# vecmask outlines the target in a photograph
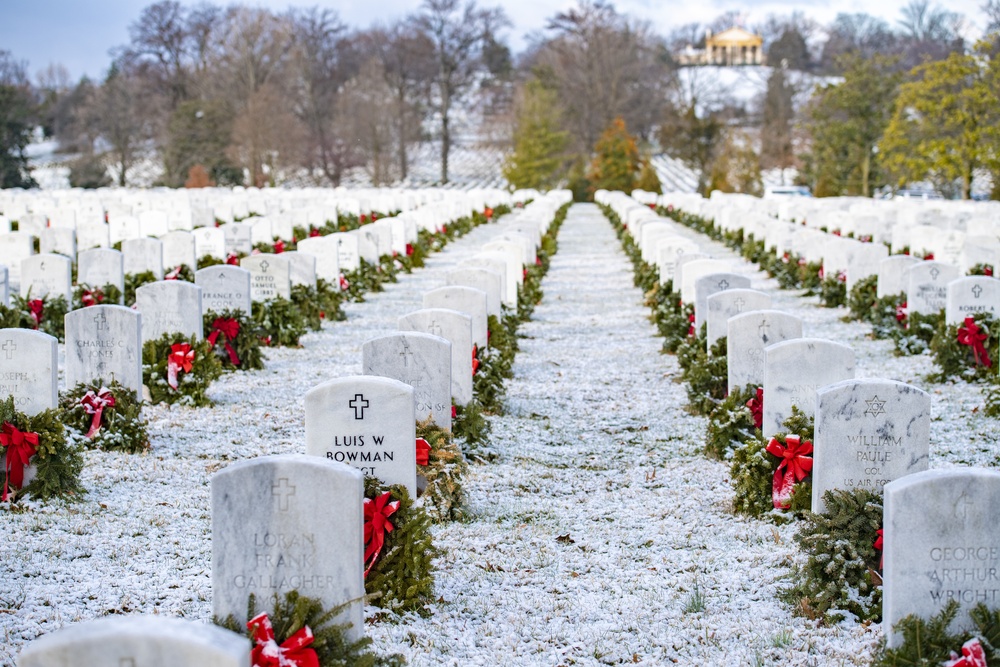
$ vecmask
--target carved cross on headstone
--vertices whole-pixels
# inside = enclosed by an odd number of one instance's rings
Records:
[[[974,285],[971,291],[976,299],[979,299],[981,295],[982,291],[982,287],[978,284],[977,284],[975,285]]]
[[[403,344],[403,351],[399,353],[403,360],[404,367],[408,367],[408,361],[412,358],[413,354],[409,347],[409,345],[404,339]]]
[[[106,315],[102,312],[94,318],[94,321],[97,326],[96,327],[98,331],[107,330]]]
[[[741,296],[734,301],[735,308],[736,306],[737,313],[742,313],[742,309],[746,302]]]
[[[936,281],[940,274],[940,270],[936,267],[934,267],[929,272],[932,278],[932,279]]]
[[[288,511],[289,507],[289,497],[295,495],[296,487],[290,483],[288,478],[283,477],[278,479],[278,483],[272,485],[272,496],[279,498],[279,511]]]
[[[370,402],[364,398],[363,394],[356,394],[354,398],[349,403],[349,407],[353,408],[355,412],[355,419],[360,420],[364,418],[364,410],[370,406]]]
[[[718,283],[718,287],[722,290],[726,290],[729,288],[729,284],[728,280],[724,279]]]
[[[768,332],[769,334],[770,324],[765,321],[760,324],[758,328],[760,338],[762,342],[767,343],[769,339]]]
[[[432,321],[428,328],[429,332],[434,335],[440,336],[442,332],[442,328],[436,322],[436,320],[432,320]]]
[[[269,264],[267,260],[265,260],[261,262],[259,266],[260,266],[261,271],[266,272],[267,272],[268,268],[269,268]]]
[[[15,343],[12,339],[7,341],[3,344],[2,348],[6,353],[6,357],[8,360],[12,359],[14,351],[18,348]]]
[[[964,525],[967,519],[967,514],[970,506],[974,506],[974,503],[968,499],[967,495],[963,492],[962,494],[956,502],[954,508],[954,515],[956,519],[960,519]]]

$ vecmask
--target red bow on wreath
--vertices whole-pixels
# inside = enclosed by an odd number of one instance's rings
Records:
[[[171,389],[178,390],[178,375],[180,371],[189,372],[192,370],[195,357],[195,350],[187,343],[172,344],[171,351],[168,357],[167,382]]]
[[[789,508],[793,488],[795,483],[804,479],[809,475],[813,462],[811,455],[813,451],[813,444],[809,441],[802,442],[798,435],[786,435],[784,445],[775,438],[771,439],[766,448],[767,452],[782,459],[773,476],[772,489],[772,501],[775,509],[785,509]]]
[[[164,280],[178,280],[182,270],[182,266],[178,266],[169,272],[164,276]]]
[[[408,257],[413,255],[414,253],[414,248],[413,244],[409,243],[405,244],[405,253]]]
[[[472,374],[475,375],[480,365],[480,361],[477,357],[478,349],[476,345],[474,344],[472,352]]]
[[[92,423],[89,430],[86,435],[87,439],[92,439],[100,430],[102,423],[102,417],[104,408],[109,407],[114,407],[116,403],[115,398],[108,389],[102,387],[97,394],[92,390],[87,392],[81,400],[81,403],[87,413],[93,415]]]
[[[214,347],[219,336],[223,335],[225,348],[229,356],[231,363],[235,366],[239,366],[241,362],[235,350],[230,343],[239,335],[240,327],[239,322],[233,318],[216,318],[212,325],[212,332],[207,338],[208,343]]]
[[[8,422],[4,422],[0,431],[0,446],[6,447],[5,467],[6,477],[1,500],[7,502],[9,495],[9,486],[19,490],[23,485],[24,471],[29,464],[30,458],[36,453],[39,443],[39,437],[37,433],[21,431]]]
[[[226,264],[230,265],[239,266],[240,262],[239,257],[235,254],[229,254],[226,259]]]
[[[43,318],[44,302],[42,299],[35,299],[28,302],[29,311],[35,322],[35,328],[37,330]]]
[[[897,322],[903,323],[907,318],[907,302],[905,301],[900,304],[896,306],[895,315]]]
[[[691,313],[688,318],[689,323],[689,329],[687,334],[689,337],[694,336],[696,333],[694,324],[696,320],[695,314]]]
[[[306,625],[280,645],[276,641],[272,625],[266,612],[258,615],[247,623],[247,627],[251,632],[254,645],[251,655],[251,667],[319,667],[320,664],[315,650],[306,647],[313,642],[314,637],[310,628]]]
[[[282,254],[285,250],[285,245],[283,240],[279,239],[274,242],[274,254]]]
[[[430,447],[428,442],[423,438],[416,438],[416,461],[417,465],[425,466],[429,465],[429,461]]]
[[[964,321],[964,325],[960,326],[957,333],[958,342],[963,345],[970,346],[972,349],[976,365],[982,365],[988,368],[992,367],[992,363],[983,344],[989,336],[979,328],[972,317],[967,317]]]
[[[884,569],[884,554],[882,554],[883,548],[883,536],[884,530],[881,528],[877,530],[877,538],[873,545],[876,550],[880,552],[880,563],[879,568],[880,570]]]
[[[319,229],[313,228],[311,228],[309,232],[309,237],[312,238],[318,237],[322,235]]]
[[[754,396],[745,404],[750,410],[754,423],[755,428],[762,428],[763,414],[763,387],[758,387]]]
[[[102,291],[98,290],[85,290],[82,294],[81,300],[84,307],[96,305],[103,302],[105,297]]]
[[[339,274],[339,284],[341,291],[347,291],[350,287],[350,283],[343,274]]]
[[[392,531],[394,527],[388,518],[398,510],[400,504],[398,500],[390,502],[391,492],[386,492],[374,500],[364,498],[364,534],[365,550],[364,559],[367,566],[363,574],[366,577],[376,561],[384,544],[385,534]]]
[[[973,638],[962,645],[962,655],[960,658],[955,652],[951,652],[951,659],[943,663],[943,667],[988,667],[984,650],[978,638]]]

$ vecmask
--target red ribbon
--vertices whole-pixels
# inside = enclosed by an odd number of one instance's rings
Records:
[[[229,254],[226,259],[226,264],[230,265],[239,266],[240,262],[239,257],[235,254]]]
[[[93,415],[92,423],[89,430],[86,435],[87,439],[92,439],[99,431],[101,427],[103,411],[105,407],[114,407],[116,403],[115,398],[108,389],[102,387],[99,392],[95,394],[92,390],[87,392],[81,400],[81,403],[87,413]]]
[[[195,350],[187,343],[172,344],[170,355],[168,357],[168,385],[171,389],[178,390],[178,380],[177,376],[180,371],[189,372],[192,370],[195,357]]]
[[[28,302],[28,305],[31,315],[35,321],[35,329],[38,328],[43,318],[44,302],[42,299],[35,299]]]
[[[414,253],[414,247],[412,244],[408,243],[405,246],[405,252],[406,256],[412,256]]]
[[[750,409],[753,419],[755,428],[762,428],[763,414],[763,387],[757,388],[754,398],[753,396],[745,405]]]
[[[39,442],[39,437],[37,433],[23,432],[9,422],[4,422],[0,431],[0,446],[6,447],[5,468],[6,476],[1,500],[5,502],[9,499],[9,486],[19,490],[23,485],[24,471],[29,464],[30,458],[36,453]]]
[[[452,419],[457,419],[457,407],[456,405],[452,405]]]
[[[85,290],[82,294],[81,300],[84,307],[96,305],[103,302],[105,297],[101,290]]]
[[[309,233],[309,237],[312,238],[321,236],[321,234],[320,230],[313,228],[311,228]]]
[[[182,270],[182,266],[178,266],[164,276],[164,280],[178,280],[179,277]]]
[[[984,649],[978,638],[973,638],[966,642],[962,647],[962,655],[960,658],[955,652],[951,652],[951,659],[943,663],[943,667],[988,667]]]
[[[366,545],[364,559],[367,566],[363,574],[366,577],[376,561],[384,544],[385,533],[391,532],[394,528],[388,517],[397,511],[400,505],[399,501],[390,501],[392,493],[386,492],[374,500],[364,498],[364,541]]]
[[[240,329],[239,322],[233,318],[216,318],[212,325],[212,333],[207,337],[207,341],[214,347],[219,336],[223,335],[225,348],[229,356],[231,363],[235,366],[239,366],[241,362],[236,352],[230,343],[238,336]]]
[[[873,545],[876,550],[880,552],[880,562],[879,568],[880,570],[884,569],[884,554],[881,554],[883,550],[883,534],[884,530],[881,528],[877,530],[877,538]]]
[[[350,287],[350,283],[343,274],[339,274],[339,284],[341,291],[347,291]]]
[[[416,461],[417,465],[425,466],[429,465],[429,461],[430,447],[428,442],[423,438],[416,438]]]
[[[306,647],[314,641],[314,636],[308,625],[302,628],[279,646],[275,638],[273,628],[266,611],[247,622],[247,627],[251,632],[254,645],[251,655],[252,667],[321,667],[315,650]]]
[[[993,275],[993,269],[991,265],[984,265],[983,271],[983,275],[985,276],[992,277]]]
[[[967,317],[964,321],[964,325],[960,326],[957,333],[957,339],[960,344],[970,346],[972,349],[976,365],[982,365],[988,368],[992,368],[992,363],[982,342],[987,341],[988,335],[979,328],[972,317]]]
[[[274,242],[274,253],[277,254],[283,253],[285,250],[285,246],[284,242],[280,239],[279,239]]]
[[[811,456],[814,447],[810,441],[802,441],[798,435],[787,435],[783,444],[775,438],[771,439],[766,448],[767,452],[782,459],[773,476],[772,489],[772,501],[775,509],[787,509],[790,505],[790,501],[794,484],[806,478],[810,473],[813,463]]]
[[[477,372],[480,365],[480,361],[477,357],[478,350],[476,345],[474,344],[472,352],[472,375],[474,376]]]
[[[692,313],[688,318],[690,324],[689,329],[687,335],[690,337],[695,335],[695,328],[694,324],[696,320],[696,316]]]
[[[934,255],[933,253],[929,253],[922,258],[927,261],[931,261],[934,260]]]
[[[895,315],[898,322],[904,322],[907,318],[907,300],[896,306],[896,311]]]
[[[487,206],[484,210],[484,215],[488,220],[492,218],[494,213],[493,209]]]

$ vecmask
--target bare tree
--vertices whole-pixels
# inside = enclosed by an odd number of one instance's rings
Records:
[[[441,139],[441,183],[448,183],[448,161],[453,139],[451,126],[453,105],[471,88],[483,66],[482,53],[487,37],[509,22],[501,8],[481,9],[471,0],[461,7],[459,0],[424,0],[421,6],[421,13],[416,16],[415,23],[427,36],[433,44],[436,63],[436,72],[433,80],[434,90],[430,102],[439,119]]]
[[[232,143],[228,150],[229,157],[249,172],[251,185],[258,187],[274,183],[276,174],[280,169],[301,164],[300,152],[305,141],[305,130],[287,107],[284,94],[276,85],[264,84],[252,93],[233,124]]]
[[[392,101],[392,92],[387,83],[382,63],[373,57],[362,68],[358,75],[345,85],[338,104],[343,123],[341,129],[351,137],[355,146],[363,157],[366,169],[373,184],[377,186],[391,183],[395,178],[393,153],[400,139],[396,136],[395,114]]]
[[[172,110],[189,95],[189,57],[190,37],[187,12],[177,0],[160,0],[143,9],[139,19],[129,26],[130,44],[122,50],[122,58],[129,63],[131,69],[141,71],[152,81],[156,81],[165,95]]]
[[[154,93],[141,79],[122,68],[120,63],[114,63],[100,90],[92,98],[94,106],[91,111],[101,135],[111,146],[109,154],[117,171],[117,182],[120,187],[127,186],[127,172],[139,158],[142,149],[153,134],[153,121],[148,109],[156,108],[158,101]]]

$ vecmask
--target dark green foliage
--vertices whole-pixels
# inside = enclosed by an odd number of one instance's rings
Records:
[[[251,318],[241,311],[227,309],[220,313],[209,311],[203,315],[203,333],[206,339],[213,335],[215,319],[235,319],[239,325],[239,331],[234,340],[228,340],[221,334],[217,336],[213,350],[224,371],[242,370],[246,371],[264,369],[264,364],[261,349],[261,332]],[[233,364],[226,347],[227,342],[233,349],[240,362],[238,366]]]
[[[58,410],[49,409],[30,417],[16,410],[13,396],[9,396],[4,400],[0,400],[0,427],[4,423],[10,423],[21,431],[35,433],[39,436],[39,444],[35,455],[30,460],[37,469],[35,477],[20,490],[10,488],[12,500],[17,500],[25,495],[42,500],[57,498],[70,499],[84,492],[78,481],[84,462],[81,446],[68,442]],[[6,466],[0,466],[0,489],[6,480]]]
[[[73,311],[91,305],[120,305],[123,297],[122,291],[115,285],[111,284],[107,284],[103,286],[95,287],[81,283],[74,288],[73,297]],[[95,301],[91,304],[83,304],[84,292],[90,292],[90,298]]]
[[[984,412],[987,416],[995,418],[1000,417],[1000,385],[994,377],[991,382],[983,388],[983,392],[985,400]]]
[[[278,297],[267,301],[252,303],[252,318],[254,325],[266,346],[298,347],[301,336],[307,332],[307,324],[305,318],[298,307],[291,300]]]
[[[35,104],[31,87],[23,73],[23,65],[13,61],[8,52],[0,50],[0,67],[3,71],[3,79],[0,83],[0,188],[27,188],[38,187],[31,175],[25,149],[31,141],[31,135],[34,124]]]
[[[705,324],[701,333],[692,345],[694,352],[683,371],[681,378],[687,385],[689,408],[694,414],[708,416],[726,398],[728,379],[727,339],[723,337],[716,341],[710,352],[706,352]],[[681,358],[680,349],[677,358]]]
[[[849,490],[831,490],[824,493],[825,513],[803,512],[801,527],[795,539],[807,557],[805,564],[793,571],[794,585],[783,593],[784,598],[795,605],[797,613],[835,623],[849,616],[858,621],[880,622],[882,613],[881,579],[879,575],[881,552],[874,548],[882,524],[883,508],[881,495],[862,489]]]
[[[421,495],[426,512],[435,522],[460,521],[466,518],[466,495],[461,481],[468,470],[468,466],[451,433],[435,424],[429,419],[417,423],[416,436],[425,439],[431,447],[427,466],[418,465],[417,472],[427,483]]]
[[[511,376],[511,366],[513,358],[505,358],[499,350],[493,347],[477,351],[478,369],[473,377],[473,391],[484,412],[488,414],[498,415],[503,414],[503,399],[505,392],[504,380]]]
[[[35,325],[35,321],[30,314],[25,312],[15,305],[8,307],[0,304],[0,328],[20,328],[33,329]]]
[[[1000,613],[991,610],[982,602],[968,612],[978,632],[963,632],[954,634],[947,630],[958,614],[961,605],[955,600],[950,600],[939,613],[926,620],[913,615],[906,616],[893,628],[902,634],[903,642],[898,648],[890,649],[883,645],[880,654],[872,661],[872,667],[938,667],[951,658],[951,652],[959,652],[963,644],[974,637],[981,637],[987,662],[993,665],[1000,657],[996,649],[1000,635]]]
[[[276,641],[280,645],[307,625],[313,633],[313,641],[307,646],[315,651],[321,667],[401,667],[406,664],[402,655],[381,656],[369,650],[373,640],[361,633],[361,638],[355,641],[349,640],[346,634],[351,624],[337,624],[332,621],[346,609],[348,603],[325,611],[319,599],[303,596],[296,590],[286,592],[283,598],[275,594],[270,603],[270,610],[257,608],[255,595],[251,594],[248,601],[247,619],[253,619],[262,611],[266,611],[273,627]],[[253,632],[231,615],[223,620],[214,617],[212,623],[253,640]]]
[[[878,275],[871,275],[855,283],[850,292],[847,299],[847,306],[852,319],[858,321],[871,321],[878,302],[877,291]]]
[[[932,314],[909,313],[906,320],[906,328],[898,327],[894,329],[888,329],[895,346],[895,353],[900,356],[907,356],[921,354],[930,349],[930,344],[944,319],[943,312]]]
[[[467,405],[463,406],[458,405],[454,406],[455,414],[452,425],[452,430],[455,436],[463,440],[463,450],[467,452],[470,457],[476,458],[475,451],[477,447],[487,444],[492,430],[490,424],[484,417],[481,406],[477,398],[473,398]]]
[[[819,300],[821,305],[825,307],[832,308],[838,307],[846,305],[847,296],[846,283],[837,276],[825,276],[822,280],[819,286]]]
[[[147,341],[143,345],[143,382],[149,393],[149,399],[152,404],[160,403],[177,404],[193,407],[207,406],[212,404],[206,393],[210,384],[222,374],[222,366],[207,340],[198,341],[194,336],[186,337],[181,334],[168,334],[163,335],[160,339]],[[178,375],[178,389],[174,390],[168,384],[168,360],[173,344],[187,343],[196,351],[191,372],[181,371]]]
[[[731,464],[731,476],[735,489],[734,508],[737,513],[758,517],[767,514],[776,519],[784,516],[781,510],[774,510],[772,499],[773,476],[780,463],[780,459],[765,450],[770,439],[755,437],[734,451]],[[785,432],[775,437],[782,439],[787,435],[797,435],[804,441],[813,439],[813,418],[801,412],[798,408],[793,406],[793,413],[783,424]],[[811,476],[795,484],[788,514],[794,515],[803,510],[809,510],[811,503]]]
[[[151,271],[147,271],[136,274],[126,274],[124,278],[124,283],[125,287],[124,294],[124,305],[130,307],[135,304],[135,292],[137,288],[143,285],[157,281],[155,274]]]
[[[755,438],[762,438],[755,426],[752,413],[746,403],[755,397],[757,388],[752,385],[748,385],[742,389],[737,389],[729,394],[711,413],[709,417],[704,451],[707,456],[720,460],[728,460],[732,455],[733,451]]]
[[[325,304],[320,300],[318,289],[304,285],[296,285],[291,288],[291,301],[299,311],[308,329],[319,332],[322,328],[322,323],[326,317]]]
[[[944,381],[955,376],[971,383],[997,377],[998,349],[1000,345],[1000,328],[996,319],[987,313],[977,313],[973,318],[974,322],[987,337],[983,344],[992,364],[990,368],[982,363],[976,363],[972,347],[958,343],[958,332],[965,324],[948,325],[942,317],[937,330],[929,345],[940,371],[930,377],[934,381]]]
[[[225,263],[225,260],[209,255],[204,255],[197,260],[198,268],[199,270],[207,267],[221,265]]]
[[[343,296],[353,302],[363,302],[365,293],[383,291],[382,282],[382,276],[377,265],[373,265],[362,259],[359,268],[346,274],[345,278],[349,285]]]
[[[994,266],[982,263],[977,263],[968,270],[967,275],[972,276],[979,275],[990,276],[994,276],[995,267]]]
[[[195,283],[195,270],[186,264],[184,264],[172,268],[166,271],[164,279],[167,280],[178,280],[191,283]]]
[[[134,390],[129,390],[116,381],[105,383],[97,382],[81,383],[60,397],[60,408],[62,412],[62,420],[67,428],[74,432],[76,439],[87,448],[134,453],[140,453],[147,450],[150,446],[147,428],[148,424],[141,412],[142,402],[137,398]],[[110,390],[115,400],[115,406],[103,408],[100,429],[91,440],[85,437],[91,426],[93,417],[84,407],[81,401],[90,390],[98,394],[103,387]]]
[[[404,486],[396,485],[386,488],[375,477],[365,477],[365,497],[373,500],[387,491],[391,493],[392,500],[400,503],[399,508],[388,518],[395,528],[390,532],[386,532],[384,546],[365,580],[366,595],[373,597],[373,603],[385,610],[400,613],[411,611],[423,614],[429,613],[428,604],[433,601],[433,574],[432,559],[439,554],[433,545],[430,531],[431,519],[422,506],[414,506],[414,502]]]
[[[64,319],[69,307],[63,296],[54,297],[50,295],[41,298],[42,306],[41,320],[37,323],[32,314],[30,303],[36,300],[30,296],[22,297],[14,293],[11,297],[11,308],[20,312],[19,317],[9,316],[11,320],[16,320],[19,324],[19,328],[35,329],[52,336],[63,342],[65,336]]]

